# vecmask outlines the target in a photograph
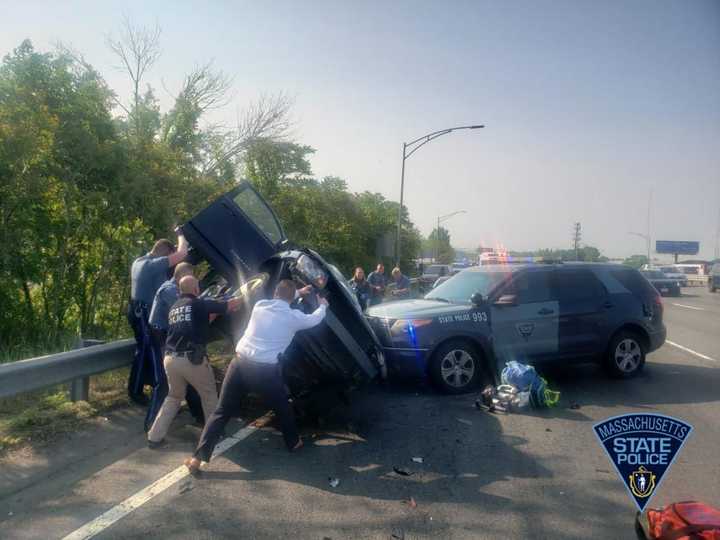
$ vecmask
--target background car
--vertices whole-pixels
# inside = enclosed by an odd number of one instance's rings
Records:
[[[190,259],[193,264],[206,262],[208,270],[202,280],[203,296],[221,299],[238,296],[247,300],[242,308],[235,313],[217,318],[213,324],[214,338],[224,337],[236,342],[244,331],[253,305],[260,298],[270,298],[278,281],[291,278],[299,286],[312,285],[315,293],[301,300],[292,307],[311,313],[317,306],[317,295],[326,296],[330,304],[325,320],[319,326],[298,333],[283,357],[283,375],[293,397],[299,399],[347,390],[384,374],[384,358],[380,343],[362,313],[358,302],[341,273],[313,250],[298,248],[290,245],[275,214],[249,183],[243,182],[236,188],[219,198],[180,228],[191,246]]]
[[[681,286],[679,281],[675,279],[671,279],[661,272],[657,270],[642,270],[641,273],[658,291],[661,295],[674,296],[678,297],[681,296]]]
[[[430,377],[438,388],[447,393],[460,393],[474,390],[482,380],[496,380],[499,369],[510,359],[536,364],[547,362],[601,361],[613,376],[623,378],[635,376],[643,367],[646,354],[660,347],[665,341],[666,331],[663,321],[663,304],[658,292],[636,270],[618,265],[594,263],[566,263],[562,264],[490,265],[466,269],[420,299],[375,306],[367,310],[367,316],[383,346],[389,371],[397,375],[407,377]]]
[[[675,280],[679,283],[681,287],[686,287],[688,284],[687,276],[672,265],[654,266],[647,264],[643,266],[642,270],[648,270],[659,271],[663,273],[667,278]]]
[[[419,279],[421,288],[429,290],[438,278],[452,275],[453,273],[451,265],[439,264],[433,264],[426,267]]]

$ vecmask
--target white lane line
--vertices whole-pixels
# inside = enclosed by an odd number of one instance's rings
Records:
[[[64,537],[63,540],[86,540],[92,538],[169,488],[180,480],[189,475],[187,468],[181,465],[155,482],[131,496],[93,520]],[[233,435],[220,442],[216,447],[212,457],[213,459],[222,454],[236,444],[245,439],[258,429],[254,424],[263,422],[267,416],[263,416],[239,430]]]
[[[719,362],[715,359],[698,352],[686,347],[669,340],[666,340],[666,343],[696,356],[703,359],[715,362]]]
[[[672,305],[689,309],[703,311],[706,309],[704,308],[702,308],[688,305],[676,303],[671,303]]]

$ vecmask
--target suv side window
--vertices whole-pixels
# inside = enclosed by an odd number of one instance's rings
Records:
[[[605,296],[607,292],[604,286],[591,270],[581,269],[574,269],[570,270],[559,270],[555,272],[554,279],[554,290],[556,298],[561,302],[573,302],[584,301],[596,298],[601,298]]]
[[[525,304],[543,302],[552,300],[551,296],[550,279],[551,272],[545,271],[529,271],[516,274],[507,288],[501,294],[512,294],[516,295],[518,304]]]

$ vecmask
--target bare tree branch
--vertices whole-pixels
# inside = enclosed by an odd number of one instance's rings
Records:
[[[138,26],[133,23],[127,15],[123,15],[119,39],[113,39],[110,35],[106,39],[107,45],[120,61],[119,69],[127,73],[133,85],[133,110],[137,111],[140,100],[140,90],[144,76],[158,60],[161,54],[159,39],[162,30],[157,24],[152,28]],[[140,121],[136,117],[136,124]],[[127,111],[127,107],[122,107]]]
[[[214,71],[212,61],[195,68],[185,78],[179,98],[183,98],[197,106],[200,112],[224,107],[230,103],[232,96],[228,95],[233,83],[233,79],[221,71]]]
[[[212,155],[208,155],[206,160],[202,167],[202,173],[209,174],[216,170],[223,162],[240,160],[247,149],[254,142],[261,139],[276,141],[286,140],[290,135],[294,124],[290,113],[294,101],[283,93],[271,96],[265,95],[249,105],[244,111],[238,113],[236,130],[224,133],[217,131],[216,135],[221,142],[218,149]]]

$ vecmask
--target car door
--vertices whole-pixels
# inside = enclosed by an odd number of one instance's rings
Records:
[[[559,303],[559,339],[560,355],[567,358],[591,356],[600,353],[605,343],[604,332],[607,327],[607,320],[609,313],[614,307],[603,284],[590,269],[563,268],[556,271],[553,277],[553,289]]]
[[[180,228],[194,250],[231,283],[236,285],[256,273],[261,264],[277,252],[285,239],[282,227],[274,212],[248,182],[242,182],[239,186],[220,197]]]
[[[533,360],[542,360],[558,354],[558,303],[551,295],[551,280],[552,270],[544,269],[529,269],[516,272],[508,283],[493,295],[491,302],[491,320],[494,350],[499,360],[506,362],[510,360],[526,361]],[[502,303],[512,297],[515,297],[511,303]]]

